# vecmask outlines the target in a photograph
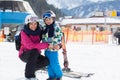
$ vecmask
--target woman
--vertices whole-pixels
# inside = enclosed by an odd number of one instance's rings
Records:
[[[62,71],[59,63],[58,54],[58,50],[59,50],[61,46],[60,43],[61,45],[62,33],[61,29],[55,22],[55,18],[56,16],[54,12],[50,10],[46,12],[43,14],[43,19],[45,24],[44,28],[45,28],[43,32],[44,33],[43,40],[45,42],[49,42],[49,49],[47,49],[45,50],[45,54],[48,58],[50,62],[50,64],[48,66],[48,72],[49,78],[46,80],[61,80],[63,73],[62,75]]]
[[[44,67],[49,64],[49,63],[48,59],[44,56],[40,54],[42,49],[44,49],[48,48],[48,43],[44,43],[46,42],[42,43],[40,42],[41,38],[40,40],[41,31],[39,25],[39,20],[37,16],[33,15],[28,15],[25,20],[25,24],[24,28],[21,32],[20,35],[21,33],[21,47],[19,51],[19,55],[20,59],[24,62],[26,62],[25,70],[25,74],[26,80],[38,80],[35,75],[35,71],[39,69]]]

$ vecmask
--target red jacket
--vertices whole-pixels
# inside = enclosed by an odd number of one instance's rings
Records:
[[[36,49],[40,52],[43,48],[44,49],[48,48],[48,43],[42,43],[41,44],[39,35],[35,36],[31,35],[28,36],[24,31],[21,31],[21,45],[22,45],[19,51],[19,57],[23,52],[28,51],[32,49]]]

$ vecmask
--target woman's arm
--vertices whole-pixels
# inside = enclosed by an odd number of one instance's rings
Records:
[[[43,49],[48,48],[48,43],[33,43],[29,36],[23,31],[22,30],[21,37],[21,43],[25,48],[30,49],[34,49],[35,48],[39,50]]]

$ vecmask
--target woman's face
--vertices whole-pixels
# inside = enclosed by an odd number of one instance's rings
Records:
[[[29,23],[29,28],[34,31],[36,30],[37,26],[37,22],[32,22],[34,23]]]
[[[53,18],[46,18],[45,21],[46,24],[49,25],[53,23]]]

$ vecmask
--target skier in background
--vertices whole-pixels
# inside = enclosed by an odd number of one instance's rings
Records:
[[[120,45],[120,28],[117,28],[117,29],[114,34],[114,35],[118,40],[117,39],[118,43],[117,41],[118,45]]]
[[[45,50],[45,54],[48,58],[50,62],[50,64],[48,66],[48,72],[49,78],[46,80],[61,80],[62,76],[63,75],[62,70],[59,63],[58,55],[58,51],[61,47],[62,32],[60,26],[59,28],[59,24],[58,26],[55,21],[56,16],[54,12],[50,10],[46,11],[43,15],[43,18],[45,25],[43,28],[44,28],[43,34],[44,34],[42,38],[43,38],[43,42],[49,42],[49,47],[50,45],[49,49],[47,49]]]
[[[48,65],[49,63],[49,62],[48,58],[40,54],[42,49],[44,49],[48,48],[48,43],[44,42],[43,43],[39,41],[41,40],[40,37],[41,31],[39,25],[39,20],[37,16],[33,15],[28,15],[25,20],[25,23],[24,28],[25,29],[21,30],[21,46],[19,52],[19,58],[24,62],[26,62],[25,71],[25,75],[26,79],[24,80],[38,80],[35,75],[35,71]]]

